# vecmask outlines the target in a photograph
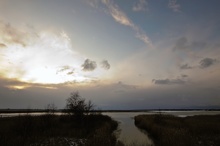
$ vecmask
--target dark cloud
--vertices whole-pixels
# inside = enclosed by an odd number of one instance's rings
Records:
[[[65,66],[61,66],[57,71],[57,73],[59,73],[70,70],[72,68],[70,66],[66,65]]]
[[[67,75],[73,75],[74,73],[74,68],[71,67],[67,65],[63,66],[62,66],[57,70],[57,74],[62,73],[66,74]]]
[[[202,68],[206,68],[215,64],[217,61],[216,59],[209,58],[206,58],[202,59],[199,63],[199,67]],[[187,64],[183,64],[178,67],[181,67],[179,68],[183,70],[192,69],[196,67],[190,66],[190,65],[186,63]]]
[[[67,73],[67,75],[71,75],[74,74],[74,71],[71,71]]]
[[[184,74],[180,76],[183,78],[185,78],[189,76]]]
[[[136,87],[137,86],[133,85],[126,84],[121,81],[119,81],[116,85],[116,87],[121,87],[125,89],[136,89]]]
[[[207,45],[207,43],[202,41],[191,41],[186,38],[186,37],[182,37],[178,39],[177,40],[173,48],[174,52],[176,50],[186,50],[188,49],[193,50],[197,50],[204,49]]]
[[[90,59],[86,59],[84,63],[82,65],[83,69],[81,70],[86,71],[92,71],[96,69],[97,65],[95,61],[91,61]]]
[[[210,66],[211,66],[216,63],[217,60],[215,59],[209,58],[205,58],[201,60],[199,64],[200,64],[200,68],[206,68]]]
[[[187,69],[192,69],[193,67],[187,64],[182,64],[184,65],[180,65],[180,69],[186,70]]]
[[[179,84],[180,85],[185,84],[185,81],[181,79],[154,79],[151,81],[155,83],[153,84],[166,85],[170,85]]]
[[[107,70],[109,70],[111,66],[110,65],[108,61],[107,60],[103,60],[101,63],[101,67]]]
[[[4,48],[7,47],[5,44],[1,43],[0,44],[0,48]]]
[[[67,65],[66,66],[62,66],[60,70],[61,71],[65,71],[70,69],[71,67]]]
[[[124,82],[120,81],[117,83],[111,85],[115,87],[112,87],[115,89],[109,89],[112,90],[116,93],[122,93],[129,92],[138,88],[136,87],[138,86],[122,83]]]

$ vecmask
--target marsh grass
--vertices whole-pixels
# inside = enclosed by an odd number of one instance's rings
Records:
[[[118,123],[107,116],[99,115],[86,115],[80,118],[74,116],[64,115],[56,116],[58,115],[49,114],[38,116],[32,116],[27,114],[26,116],[8,117],[0,118],[0,145],[5,146],[20,146],[41,145],[45,145],[49,146],[56,145],[68,145],[68,140],[71,141],[71,139],[84,139],[84,145],[93,146],[112,146],[116,145],[116,137],[112,132],[118,128]]]
[[[140,141],[135,141],[127,143],[126,140],[123,140],[123,143],[122,141],[118,141],[116,145],[117,146],[154,146],[154,144],[145,144],[138,142]]]
[[[219,123],[220,119],[220,115],[206,116],[203,115],[187,117],[183,118],[170,115],[163,115],[159,114],[157,115],[140,115],[135,117],[135,124],[138,128],[146,130],[150,135],[154,141],[156,146],[216,146],[220,145],[220,125]]]

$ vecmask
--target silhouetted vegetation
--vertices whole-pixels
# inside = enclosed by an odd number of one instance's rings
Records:
[[[0,145],[5,146],[71,146],[75,145],[94,146],[115,146],[117,142],[116,136],[112,132],[117,129],[118,123],[110,118],[110,117],[99,114],[88,114],[95,108],[91,101],[86,104],[85,99],[81,98],[78,92],[72,92],[70,96],[67,100],[67,114],[55,115],[56,107],[54,104],[48,104],[45,108],[45,113],[39,116],[33,116],[28,113],[22,116],[8,117],[0,117]]]
[[[85,102],[85,98],[84,100],[80,95],[79,92],[75,91],[77,92],[72,92],[70,95],[70,96],[67,100],[66,106],[67,110],[68,113],[72,115],[79,116],[77,117],[81,117],[85,114],[87,114],[90,113],[93,109],[94,111],[94,105],[89,99],[88,103]]]
[[[210,116],[206,115],[192,116],[183,118],[170,115],[163,115],[159,114],[157,115],[140,115],[135,117],[135,125],[140,128],[146,130],[154,140],[156,146],[219,146],[220,144],[220,125],[219,123],[220,119],[220,115],[216,115]]]
[[[53,102],[52,104],[48,104],[46,107],[46,109],[45,109],[48,114],[54,114],[56,112],[57,108]]]
[[[7,146],[28,146],[33,145],[31,146],[45,145],[50,146],[69,145],[74,142],[82,145],[95,146],[112,146],[116,145],[116,136],[112,134],[115,129],[116,131],[118,124],[115,120],[114,122],[110,117],[101,115],[87,115],[83,116],[83,120],[79,120],[77,116],[61,115],[59,116],[48,114],[39,116],[24,115],[26,116],[8,117],[0,118],[0,145]]]

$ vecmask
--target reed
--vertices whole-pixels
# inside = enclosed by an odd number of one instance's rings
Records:
[[[203,115],[187,117],[183,118],[170,115],[164,115],[158,114],[156,115],[140,115],[135,117],[135,124],[138,128],[146,130],[150,135],[154,141],[156,146],[205,146],[209,145],[216,146],[220,144],[220,125],[219,123],[220,119],[220,115],[206,116]]]
[[[83,143],[83,145],[93,146],[116,146],[116,137],[112,132],[117,129],[118,123],[107,116],[101,115],[86,115],[79,119],[75,116],[63,115],[58,116],[56,115],[50,114],[38,116],[33,116],[26,114],[28,115],[22,116],[10,117],[0,118],[0,145],[7,146],[33,146],[44,145],[51,146],[67,145],[78,141],[78,144]]]

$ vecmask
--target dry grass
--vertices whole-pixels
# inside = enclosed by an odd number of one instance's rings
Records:
[[[155,143],[155,145],[160,146],[216,146],[220,145],[220,125],[219,123],[220,119],[220,115],[208,116],[195,116],[183,118],[173,116],[169,115],[163,115],[157,114],[159,115],[140,115],[135,117],[135,124],[136,126],[149,132]]]
[[[8,117],[0,118],[0,145],[5,146],[19,146],[42,145],[53,146],[59,144],[60,145],[71,145],[72,142],[74,142],[73,139],[79,140],[80,139],[84,139],[84,145],[93,146],[116,146],[116,137],[112,134],[115,129],[117,129],[118,123],[107,116],[99,115],[90,115],[84,116],[79,119],[78,117],[65,115],[58,116],[54,115],[49,115],[35,116],[25,115],[27,116]],[[81,144],[78,142],[79,146]]]

